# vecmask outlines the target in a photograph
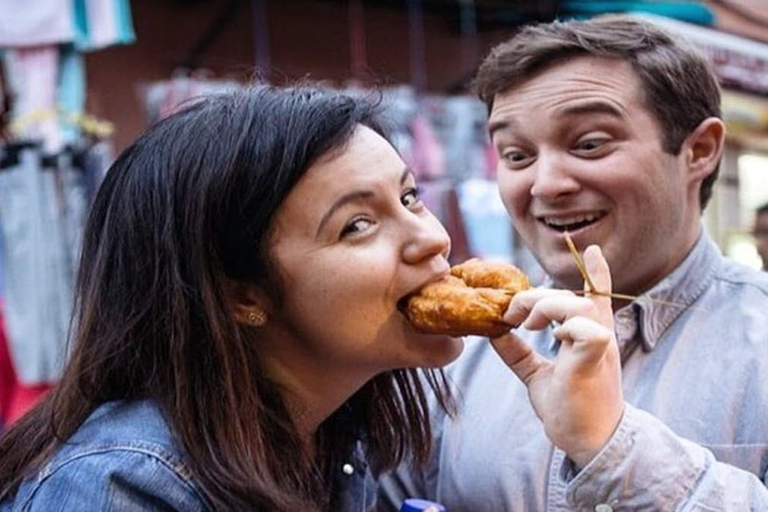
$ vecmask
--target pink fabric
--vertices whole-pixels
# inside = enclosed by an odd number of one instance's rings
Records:
[[[412,121],[411,126],[413,137],[413,158],[414,172],[418,180],[427,180],[436,179],[444,177],[446,173],[445,156],[442,146],[431,126],[429,120],[420,115],[416,115]]]
[[[0,422],[7,426],[21,417],[39,401],[52,386],[51,384],[23,385],[18,381],[11,359],[7,344],[2,316],[0,312]]]
[[[6,423],[8,418],[11,404],[14,393],[16,378],[7,344],[2,316],[0,312],[0,422]]]

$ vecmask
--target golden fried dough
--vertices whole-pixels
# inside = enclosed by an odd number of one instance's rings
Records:
[[[530,288],[528,277],[519,269],[509,263],[484,261],[477,258],[473,258],[451,268],[451,274],[462,279],[471,288],[492,288],[504,290],[514,293]]]
[[[451,275],[441,280],[426,285],[416,294],[409,298],[404,312],[415,327],[424,332],[454,336],[479,335],[494,337],[508,331],[511,327],[502,321],[502,315],[506,310],[514,294],[530,287],[528,278],[516,267],[509,264],[484,261],[474,258],[451,268]]]

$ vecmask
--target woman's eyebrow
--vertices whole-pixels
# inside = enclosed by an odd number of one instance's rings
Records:
[[[369,189],[361,189],[352,191],[342,196],[332,204],[323,216],[318,226],[316,237],[319,235],[324,226],[335,212],[347,204],[351,202],[359,201],[364,199],[368,199],[374,196],[374,192]],[[401,186],[409,177],[414,175],[413,171],[408,167],[406,167],[400,177],[399,182]]]
[[[324,226],[335,212],[348,203],[370,198],[374,196],[374,191],[367,189],[360,189],[348,193],[342,196],[333,203],[323,216],[318,226],[316,237],[319,235]]]

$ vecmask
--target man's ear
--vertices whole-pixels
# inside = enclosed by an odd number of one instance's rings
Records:
[[[686,159],[689,180],[701,182],[714,171],[722,156],[725,138],[725,125],[720,118],[710,117],[701,122],[697,128],[688,136],[684,143],[684,155]]]
[[[233,316],[238,323],[253,325],[260,325],[254,322],[254,318],[269,318],[271,311],[271,305],[267,295],[258,285],[251,283],[247,283],[231,280],[227,280],[226,285],[226,289],[228,305]]]

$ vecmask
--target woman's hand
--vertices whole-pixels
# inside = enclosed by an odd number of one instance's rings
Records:
[[[535,289],[516,294],[503,318],[512,325],[520,325],[530,330],[542,330],[553,322],[558,325],[553,331],[554,336],[562,343],[554,361],[550,361],[537,353],[525,342],[512,332],[490,340],[498,354],[527,387],[531,402],[550,440],[567,454],[578,467],[584,467],[601,449],[611,437],[621,418],[624,406],[622,388],[620,358],[614,332],[611,299],[607,296],[578,296],[568,291]],[[598,246],[590,246],[584,253],[585,264],[596,288],[605,293],[611,293],[610,270]]]

